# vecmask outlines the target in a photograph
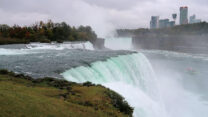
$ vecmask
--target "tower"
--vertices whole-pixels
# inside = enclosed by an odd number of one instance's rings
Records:
[[[188,7],[186,6],[184,7],[180,7],[180,22],[181,26],[183,24],[188,24]]]
[[[150,29],[154,29],[159,28],[159,16],[152,16],[151,18],[150,25]]]
[[[196,17],[196,15],[192,15],[191,17],[190,15],[190,22],[189,20],[190,24],[195,23]]]
[[[196,15],[195,14],[191,16],[190,15],[190,19],[189,23],[191,24],[196,23],[200,23],[201,21],[201,19],[196,19]]]
[[[177,18],[177,14],[175,13],[171,15],[173,16],[172,17],[175,22]]]

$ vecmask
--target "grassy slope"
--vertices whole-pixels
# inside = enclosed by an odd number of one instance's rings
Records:
[[[115,117],[117,116],[122,117],[129,116],[121,112],[112,104],[112,99],[108,96],[106,92],[111,92],[110,90],[105,88],[101,86],[84,86],[79,84],[71,83],[65,81],[61,82],[57,82],[50,79],[46,80],[32,81],[31,79],[23,78],[20,76],[11,75],[7,74],[0,74],[0,117],[111,117],[109,116]]]

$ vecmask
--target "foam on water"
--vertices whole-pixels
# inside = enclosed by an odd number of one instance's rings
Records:
[[[29,54],[29,51],[25,49],[10,49],[0,48],[0,55],[18,55]],[[35,53],[34,51],[33,53]],[[30,54],[32,54],[31,52]]]
[[[203,55],[196,55],[163,51],[144,51],[145,53],[156,54],[161,54],[167,56],[168,62],[173,61],[173,64],[164,63],[165,67],[161,69],[162,64],[158,61],[158,67],[153,70],[152,66],[147,58],[142,53],[130,54],[122,51],[122,55],[117,52],[88,51],[93,49],[92,43],[86,42],[88,43],[74,43],[52,44],[47,44],[33,43],[25,46],[28,48],[16,49],[0,48],[0,67],[19,72],[33,75],[37,72],[37,76],[47,76],[52,74],[55,76],[61,72],[66,71],[61,74],[66,80],[82,83],[88,81],[98,84],[101,84],[117,92],[123,96],[134,109],[134,116],[137,117],[208,117],[208,99],[204,100],[201,94],[205,94],[206,90],[204,84],[207,86],[206,82],[207,57]],[[122,49],[125,50],[131,50],[131,38],[121,38],[117,40],[115,38],[111,40],[106,40],[106,47],[116,50]],[[190,76],[188,73],[177,73],[184,71],[183,66],[190,64],[197,68],[196,61],[199,65],[201,73]],[[203,83],[198,84],[203,86],[201,88],[202,93],[196,93],[186,89],[183,81],[184,80],[186,85],[190,85],[190,81],[194,80],[193,84],[199,82],[198,80],[202,80]],[[169,72],[170,66],[167,65],[172,65],[176,68],[180,68],[180,70],[176,72]],[[175,65],[175,61],[179,61],[179,65]],[[10,57],[10,55],[22,55],[20,56],[16,56]],[[196,76],[200,78],[190,79]],[[205,63],[201,61],[205,59]],[[187,60],[187,64],[183,62]],[[66,49],[73,49],[70,51]],[[158,73],[155,75],[155,71]],[[157,72],[162,70],[163,72]],[[183,74],[183,76],[179,75]]]
[[[60,44],[54,43],[49,44],[47,43],[32,43],[25,46],[29,49],[50,49],[54,50],[53,49],[57,50],[70,49],[81,49],[90,50],[94,50],[93,45],[89,42],[80,42],[72,43],[68,42],[70,43],[64,43]]]
[[[21,55],[30,54],[43,53],[47,51],[45,50],[56,50],[73,49],[90,50],[94,50],[93,45],[89,42],[77,42],[75,43],[60,43],[62,44],[54,43],[35,43],[27,44],[26,43],[25,48],[17,49],[3,48],[2,49],[0,45],[0,55]],[[42,50],[44,51],[39,51]]]
[[[67,71],[62,74],[64,78],[70,81],[72,81],[82,83],[88,81],[90,81],[97,84],[101,84],[112,89],[116,91],[125,97],[126,100],[135,108],[134,115],[136,117],[163,117],[167,114],[166,113],[160,100],[161,100],[157,86],[156,80],[152,69],[150,64],[144,55],[140,53],[136,53],[138,54],[127,55],[123,55],[118,57],[115,57],[111,58],[104,62],[98,62],[92,63],[90,67],[79,67],[71,69]]]

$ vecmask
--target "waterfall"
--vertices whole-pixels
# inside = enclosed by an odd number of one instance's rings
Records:
[[[100,61],[92,63],[90,66],[86,67],[87,66],[82,66],[70,69],[65,72],[61,74],[66,80],[81,83],[88,81],[92,82],[96,84],[101,84],[113,90],[114,90],[123,96],[128,101],[130,105],[134,107],[134,116],[137,117],[167,117],[163,105],[160,100],[160,95],[157,86],[157,80],[155,77],[154,72],[151,66],[151,65],[145,56],[141,53],[137,53],[135,54],[127,55],[123,55],[116,57],[109,58],[108,60],[104,61]]]
[[[100,84],[113,90],[122,95],[131,106],[134,107],[134,111],[133,116],[136,117],[207,117],[208,113],[208,103],[206,100],[206,91],[201,94],[190,90],[185,89],[182,79],[185,81],[191,80],[190,77],[183,77],[184,71],[177,72],[171,71],[167,63],[163,69],[162,66],[154,66],[155,70],[152,67],[148,59],[141,53],[135,53],[137,54],[123,55],[119,56],[110,58],[105,61],[98,61],[93,63],[88,66],[82,66],[70,69],[61,74],[66,80],[81,83],[88,81],[96,84]],[[110,43],[105,44],[112,49],[120,49],[118,48],[114,48],[116,44],[116,40],[111,47]],[[163,70],[162,75],[160,71],[155,75],[154,71],[162,70]],[[192,56],[188,56],[188,58],[196,60],[196,57]],[[201,76],[197,76],[196,83],[199,82]],[[193,85],[186,81],[186,85]],[[179,54],[174,54],[168,53],[174,56]],[[129,47],[127,42],[125,47]],[[180,55],[180,57],[184,57],[184,55]],[[128,39],[124,41],[129,41]],[[179,59],[175,59],[176,61]]]

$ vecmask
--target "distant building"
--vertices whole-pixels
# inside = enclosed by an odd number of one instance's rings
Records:
[[[159,28],[165,28],[169,27],[169,19],[161,19],[163,20],[159,20]]]
[[[174,22],[176,21],[170,21],[169,23],[169,27],[174,27],[176,23]]]
[[[188,24],[188,7],[186,6],[184,7],[180,7],[180,24]]]
[[[190,22],[189,23],[191,24],[196,23],[200,23],[201,21],[201,19],[196,19],[196,15],[192,15],[191,17],[190,15]]]
[[[196,20],[196,15],[192,15],[191,17],[190,15],[190,22],[188,23],[194,23],[195,18]]]
[[[159,16],[152,16],[151,18],[150,25],[150,29],[154,29],[159,28]]]
[[[177,14],[175,13],[171,15],[173,16],[172,17],[175,22],[177,18]]]
[[[159,21],[159,28],[163,28],[174,27],[175,25],[175,21],[169,21],[169,19],[162,19],[160,20]]]

